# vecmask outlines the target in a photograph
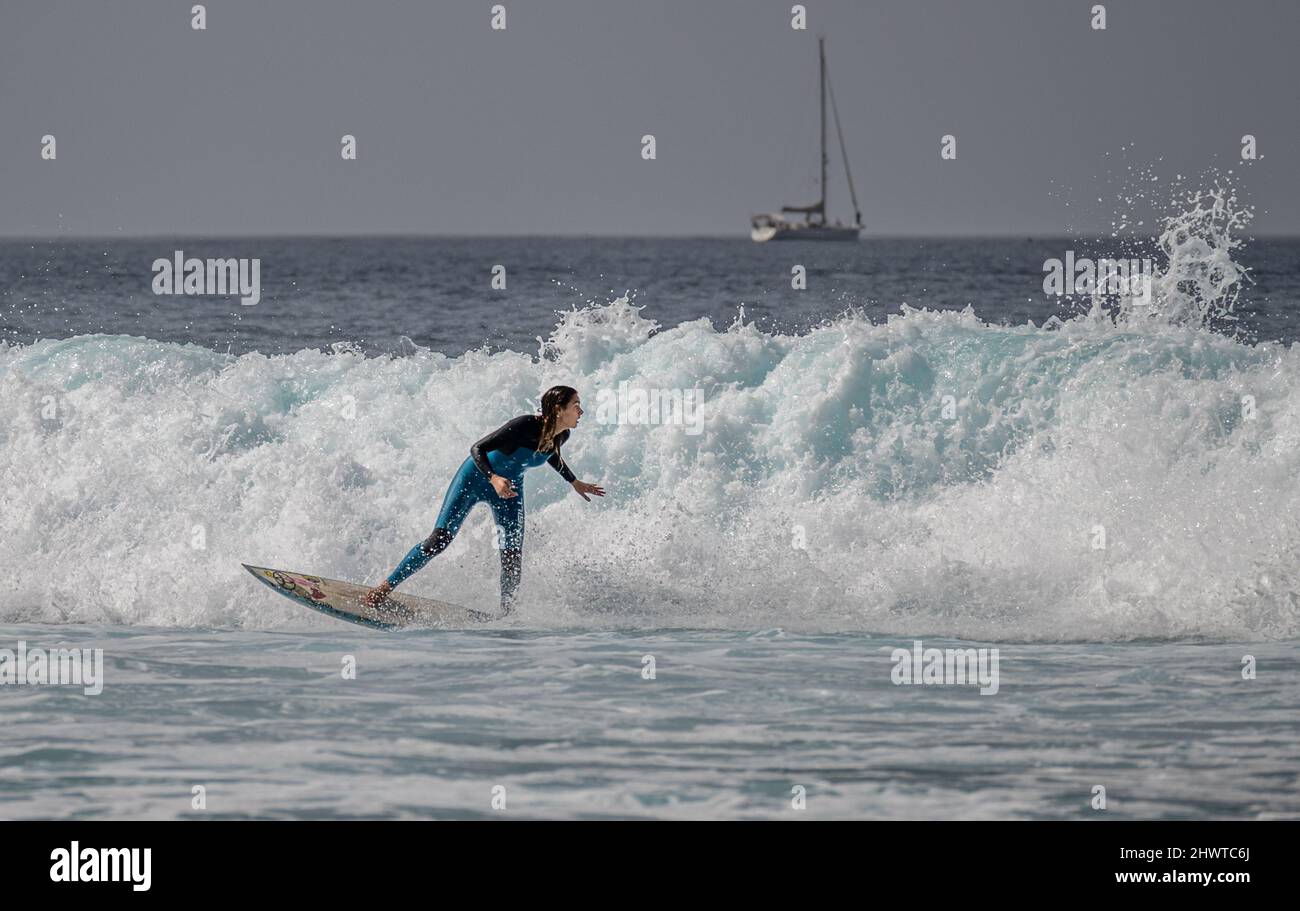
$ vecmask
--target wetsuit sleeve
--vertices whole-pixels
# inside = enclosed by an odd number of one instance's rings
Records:
[[[562,457],[560,447],[567,439],[570,431],[566,430],[554,438],[554,452],[547,462],[552,467],[561,474],[565,481],[572,484],[577,478],[564,461]]]
[[[498,450],[512,452],[522,445],[529,446],[536,443],[535,416],[524,415],[511,420],[479,440],[470,447],[470,455],[475,465],[487,478],[495,473],[487,459],[487,453]]]

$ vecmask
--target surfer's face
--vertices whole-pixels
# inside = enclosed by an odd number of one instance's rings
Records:
[[[569,405],[560,411],[558,415],[558,425],[560,429],[572,429],[577,426],[579,420],[584,412],[581,407],[579,396],[574,396]]]

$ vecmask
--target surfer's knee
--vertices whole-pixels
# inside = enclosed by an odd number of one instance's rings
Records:
[[[450,544],[454,536],[444,528],[438,527],[421,545],[421,550],[426,555],[434,555],[440,552]]]

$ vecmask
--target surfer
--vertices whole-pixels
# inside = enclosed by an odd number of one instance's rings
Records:
[[[500,593],[503,613],[509,613],[522,575],[522,550],[524,535],[523,472],[544,463],[554,468],[584,500],[606,495],[602,487],[578,480],[562,458],[561,447],[584,414],[577,391],[569,386],[553,386],[542,395],[541,414],[517,416],[472,445],[469,457],[463,462],[447,490],[431,536],[413,548],[385,581],[362,596],[364,605],[378,607],[398,584],[420,569],[451,543],[467,514],[477,503],[486,502],[495,514],[501,563]]]

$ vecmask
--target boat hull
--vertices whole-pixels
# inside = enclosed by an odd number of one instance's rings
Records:
[[[806,226],[786,225],[755,227],[751,229],[751,237],[754,242],[793,240],[798,241],[832,241],[851,242],[859,240],[860,228],[855,227],[810,225]]]

